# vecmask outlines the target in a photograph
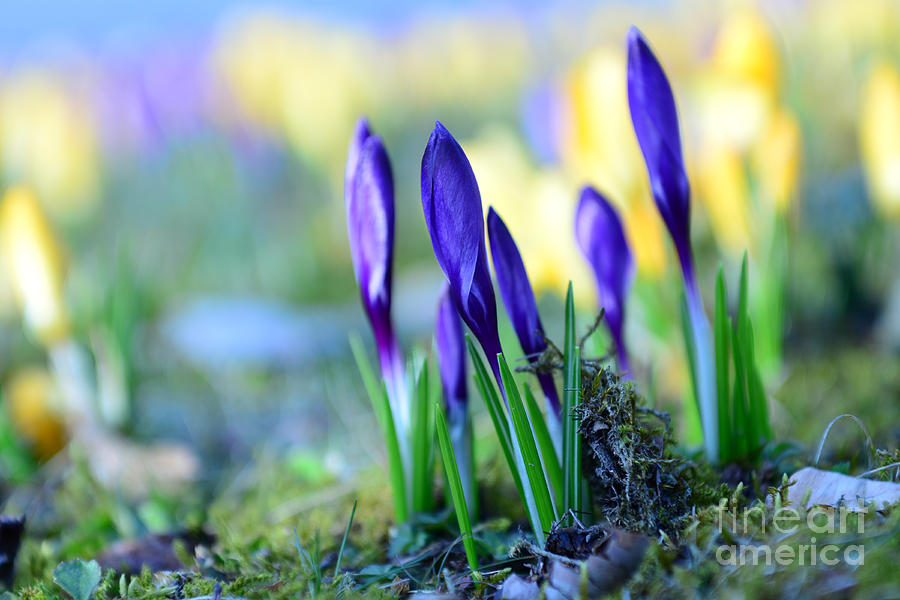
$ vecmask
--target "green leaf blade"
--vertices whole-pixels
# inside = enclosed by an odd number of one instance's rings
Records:
[[[471,524],[458,467],[455,455],[451,444],[449,431],[444,413],[440,406],[436,404],[435,413],[436,417],[435,421],[438,440],[443,463],[451,493],[451,497],[453,502],[469,567],[473,572],[478,570],[478,566]]]

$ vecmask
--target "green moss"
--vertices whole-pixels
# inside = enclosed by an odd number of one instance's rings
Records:
[[[578,409],[583,446],[584,474],[590,483],[597,513],[614,525],[627,530],[655,535],[660,530],[676,536],[683,522],[697,503],[710,499],[721,492],[714,473],[676,454],[669,414],[646,407],[631,382],[623,380],[610,368],[591,361],[582,361],[582,403]]]

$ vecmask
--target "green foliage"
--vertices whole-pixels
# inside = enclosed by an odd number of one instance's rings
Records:
[[[471,523],[462,483],[445,416],[440,405],[436,403],[435,410],[436,415],[435,426],[444,468],[447,478],[451,495],[461,534],[467,560],[470,568],[473,572],[478,570],[478,564],[475,549]]]
[[[718,420],[719,424],[719,459],[720,463],[741,462],[746,463],[756,460],[762,447],[772,439],[766,395],[755,357],[753,329],[749,313],[747,257],[745,253],[742,265],[736,323],[727,315],[727,295],[723,272],[720,267],[717,279],[714,327],[715,339]],[[734,375],[733,386],[731,380],[731,371]]]
[[[539,542],[543,545],[544,533],[549,531],[553,522],[558,517],[556,513],[544,473],[542,461],[538,451],[533,432],[515,381],[503,355],[498,355],[502,379],[507,395],[510,417],[518,445],[521,452],[524,470],[534,501],[536,513],[531,515],[534,532]],[[548,457],[553,460],[554,455]]]
[[[566,305],[565,344],[562,354],[552,343],[546,351],[554,364],[562,363],[564,373],[562,450],[563,456],[558,456],[553,444],[545,418],[527,385],[521,393],[504,356],[499,354],[500,375],[506,395],[507,405],[503,405],[489,372],[471,340],[467,336],[467,344],[474,368],[474,379],[489,412],[504,456],[529,517],[535,538],[542,544],[553,523],[573,509],[576,514],[584,512],[590,503],[586,502],[587,486],[581,471],[581,452],[582,440],[577,423],[577,410],[581,400],[580,383],[582,360],[575,336],[575,317],[571,283]]]
[[[567,292],[565,318],[565,340],[563,360],[564,366],[564,384],[562,409],[563,421],[563,469],[565,480],[562,512],[565,513],[570,509],[579,514],[583,511],[582,498],[581,440],[576,421],[575,412],[580,400],[580,349],[576,346],[574,305],[572,284],[570,281]]]
[[[348,522],[337,556],[335,564],[335,576],[337,577],[340,573],[340,569],[343,556],[349,536],[350,531],[352,526],[358,503],[358,500],[354,500],[354,502]]]
[[[485,365],[473,343],[470,336],[466,333],[466,343],[474,369],[473,377],[481,396],[487,407],[505,458],[513,477],[520,496],[524,499],[524,493],[516,462],[514,458],[509,427],[505,411],[493,382]]]
[[[410,432],[412,453],[412,511],[423,512],[433,509],[434,467],[434,418],[429,386],[429,371],[427,358],[421,358],[415,371],[415,392],[412,405],[412,428]]]
[[[407,502],[407,484],[395,423],[388,398],[387,391],[383,383],[379,384],[358,337],[353,334],[350,339],[351,349],[384,438],[386,447],[388,461],[389,473],[393,494],[395,517],[398,523],[404,522],[408,519],[409,513]]]
[[[100,583],[101,577],[101,569],[97,561],[86,561],[77,559],[72,561],[60,563],[53,572],[54,582],[75,600],[89,600]]]
[[[545,418],[538,405],[529,387],[526,384],[523,388],[528,417],[534,431],[535,438],[541,455],[547,478],[551,485],[555,498],[563,498],[564,481],[563,472],[547,426]]]

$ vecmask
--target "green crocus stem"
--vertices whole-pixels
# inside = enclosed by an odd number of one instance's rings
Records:
[[[471,427],[467,412],[467,407],[463,405],[456,409],[447,411],[448,426],[450,440],[457,460],[457,464],[468,511],[471,519],[477,519],[478,505],[477,490],[474,479],[474,465],[473,460]]]
[[[548,410],[546,412],[546,425],[556,453],[556,460],[560,461],[563,455],[562,438],[562,422],[560,413],[550,409],[550,400],[547,399]]]
[[[414,386],[414,382],[409,381],[402,354],[393,329],[389,327],[384,332],[375,327],[376,345],[381,365],[382,377],[386,387],[402,462],[408,506],[412,507],[413,481],[413,465],[411,445],[411,428],[410,391]]]
[[[684,269],[684,279],[687,305],[695,363],[694,379],[696,386],[695,392],[697,396],[700,412],[705,452],[710,462],[718,462],[718,422],[714,356],[711,339],[711,328],[692,269]]]

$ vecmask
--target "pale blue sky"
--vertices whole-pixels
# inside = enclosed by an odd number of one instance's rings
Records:
[[[426,14],[455,13],[474,10],[509,10],[541,20],[549,4],[540,0],[492,0],[487,2],[474,0],[439,0],[435,2],[424,2],[420,0],[308,0],[301,2],[279,0],[262,3],[242,0],[55,0],[36,2],[1,0],[0,5],[0,57],[14,60],[49,42],[71,43],[81,48],[92,49],[133,45],[166,37],[195,37],[209,32],[223,15],[246,8],[263,6],[311,16],[327,22],[343,22],[350,26],[371,28],[388,32]],[[591,4],[585,0],[565,0],[561,6],[576,9]],[[560,3],[555,3],[554,10],[560,10]]]

